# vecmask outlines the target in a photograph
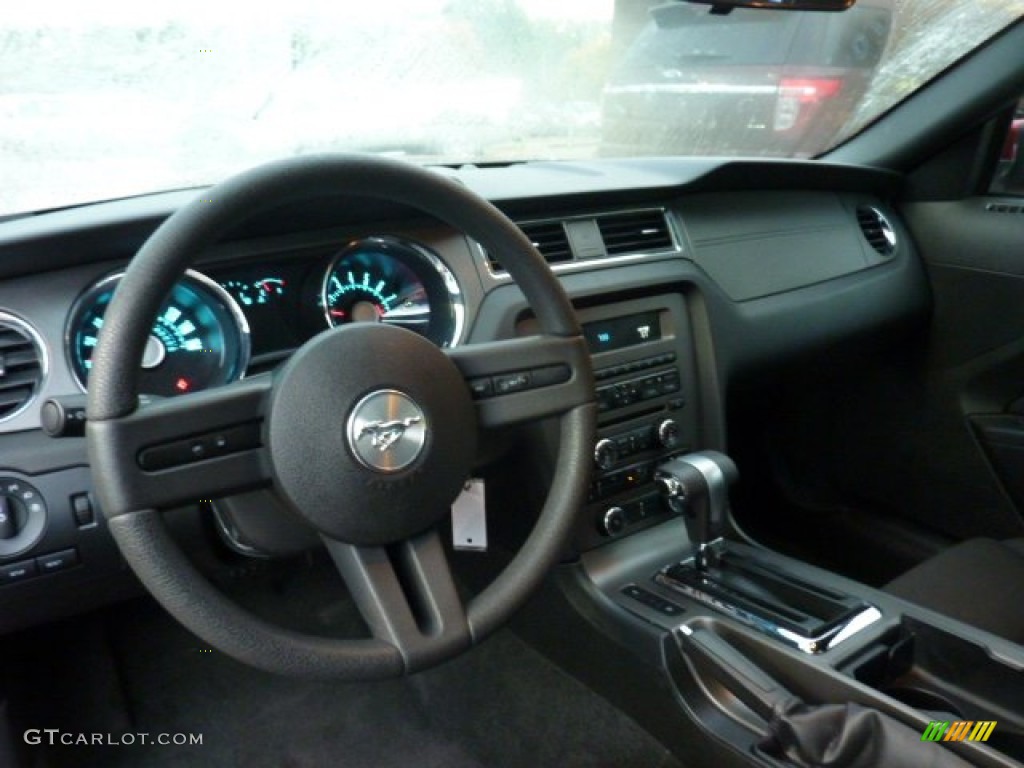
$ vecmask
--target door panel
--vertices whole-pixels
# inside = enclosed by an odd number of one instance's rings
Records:
[[[1024,421],[1011,415],[1024,395],[1024,215],[1006,204],[1006,198],[972,197],[959,202],[907,203],[902,210],[926,266],[933,289],[933,315],[922,377],[923,420],[929,426],[913,439],[918,457],[913,483],[918,489],[912,516],[958,538],[979,535],[1006,537],[1024,534],[1019,484],[1024,472]]]

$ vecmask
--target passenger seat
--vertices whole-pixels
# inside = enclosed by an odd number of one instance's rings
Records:
[[[1024,607],[1021,602],[1021,589],[1024,585],[1024,539],[1000,541],[984,538],[974,538],[953,546],[908,571],[888,584],[885,589],[892,594],[1006,638],[1024,645]]]

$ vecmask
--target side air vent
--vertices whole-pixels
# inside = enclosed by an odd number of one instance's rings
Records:
[[[859,206],[856,211],[858,224],[868,244],[878,253],[884,256],[889,256],[894,253],[897,241],[895,231],[882,213],[874,207],[866,206]]]
[[[46,357],[41,338],[27,323],[5,312],[0,312],[0,421],[11,418],[26,408],[38,394],[46,371]]]
[[[1024,213],[1024,205],[1016,204],[994,203],[986,203],[985,210],[989,212],[1002,213],[1009,213],[1020,214]]]
[[[548,263],[554,264],[573,260],[573,253],[563,223],[559,221],[539,221],[535,222],[519,222],[518,226],[538,250]],[[488,252],[488,262],[493,272],[504,271],[504,267]]]
[[[605,249],[608,256],[643,253],[649,253],[674,249],[674,243],[664,213],[659,210],[643,210],[614,214],[602,215],[595,218],[605,245]]]

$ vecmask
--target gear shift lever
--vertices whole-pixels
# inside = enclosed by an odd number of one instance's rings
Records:
[[[738,471],[734,463],[728,456],[716,451],[703,451],[674,458],[659,467],[654,478],[670,508],[677,513],[686,513],[688,520],[692,521],[691,537],[696,545],[694,564],[697,571],[704,571],[708,568],[709,544],[723,535],[728,504],[728,487],[738,478]]]

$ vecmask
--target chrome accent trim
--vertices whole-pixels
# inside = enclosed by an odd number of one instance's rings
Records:
[[[856,211],[864,210],[873,214],[878,219],[880,231],[888,244],[888,249],[880,255],[889,256],[894,254],[898,247],[898,240],[895,229],[887,217],[878,207],[871,205],[862,205],[857,207]],[[862,234],[867,241],[866,233],[862,231]],[[877,250],[872,246],[872,250]]]
[[[728,484],[723,471],[717,462],[698,452],[684,455],[675,460],[687,463],[701,473],[708,490],[707,514],[708,512],[707,531],[712,535],[724,525],[728,503]],[[722,540],[721,534],[709,542],[699,542],[696,558],[703,568],[708,562],[708,551],[714,549],[713,545]]]
[[[447,297],[454,316],[454,326],[451,339],[447,339],[440,346],[444,348],[454,348],[464,341],[464,335],[466,331],[466,306],[460,284],[452,271],[440,257],[424,245],[401,237],[372,235],[351,240],[330,258],[324,273],[319,294],[328,328],[335,327],[326,304],[327,286],[329,278],[339,260],[352,248],[361,242],[371,241],[389,242],[409,248],[422,257],[441,279],[447,292]]]
[[[31,407],[43,391],[50,372],[48,347],[42,335],[26,320],[19,316],[4,310],[0,310],[0,324],[6,324],[14,327],[24,333],[35,348],[39,358],[40,372],[40,377],[34,391],[23,404],[9,414],[0,419],[0,424],[9,421],[21,415]]]
[[[187,269],[181,279],[192,279],[208,290],[224,304],[235,323],[239,338],[238,377],[232,381],[244,379],[251,357],[251,335],[248,321],[241,308],[229,292],[213,279],[196,270]],[[88,298],[105,289],[112,283],[118,282],[124,275],[126,270],[121,269],[94,282],[77,297],[70,310],[65,321],[64,342],[65,360],[72,378],[82,392],[87,394],[87,387],[78,375],[74,365],[72,343],[72,322]]]
[[[567,222],[580,221],[596,221],[599,217],[627,214],[638,214],[656,212],[663,216],[672,245],[670,249],[583,259],[574,259],[548,265],[554,273],[581,271],[600,265],[616,266],[648,258],[657,258],[676,257],[685,252],[683,245],[683,239],[678,231],[675,219],[667,207],[659,207],[625,208],[586,214],[577,214],[554,218],[513,220],[517,227],[524,225],[560,223],[564,226]],[[470,245],[477,253],[483,264],[487,274],[496,281],[512,280],[506,270],[495,271],[491,268],[486,249],[476,240],[469,238]]]
[[[843,623],[815,637],[804,637],[776,624],[764,617],[718,599],[702,591],[670,579],[658,578],[657,582],[695,601],[798,650],[809,655],[816,655],[831,650],[882,618],[882,613],[877,607],[865,602],[865,608]]]

